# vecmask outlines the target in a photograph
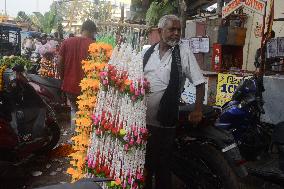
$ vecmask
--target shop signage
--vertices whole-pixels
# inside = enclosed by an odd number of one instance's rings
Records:
[[[226,6],[222,7],[222,18],[225,18],[226,17],[236,10],[240,7],[242,6],[242,0],[233,0],[229,2]]]
[[[264,15],[265,9],[265,2],[264,2],[260,0],[245,0],[243,3],[244,6],[259,14]]]
[[[219,73],[218,76],[217,88],[216,103],[217,106],[223,106],[226,102],[230,101],[232,97],[235,90],[239,84],[242,78],[235,75],[229,74],[225,74]]]
[[[231,0],[227,5],[222,8],[222,18],[224,18],[231,14],[231,13],[235,11],[239,8],[243,6],[244,6],[255,12],[259,14],[264,15],[265,9],[265,2],[264,2],[261,0]]]
[[[181,98],[184,103],[191,104],[195,103],[196,97],[196,87],[187,79],[186,79],[183,92],[182,91]],[[209,78],[207,77],[205,77],[206,82],[205,87],[205,93],[204,102],[202,103],[207,104],[207,102],[208,96],[207,98],[208,90],[208,86]]]

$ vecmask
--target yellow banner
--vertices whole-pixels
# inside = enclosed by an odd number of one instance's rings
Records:
[[[242,78],[235,75],[229,74],[225,74],[219,73],[218,76],[217,86],[216,105],[221,106],[223,106],[226,102],[230,101],[235,90],[240,82]]]

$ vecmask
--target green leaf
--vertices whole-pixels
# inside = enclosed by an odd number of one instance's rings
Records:
[[[154,27],[157,26],[159,19],[163,16],[167,14],[174,14],[177,8],[177,5],[175,1],[160,1],[162,2],[153,1],[150,6],[146,14],[146,24],[150,26],[150,27]]]

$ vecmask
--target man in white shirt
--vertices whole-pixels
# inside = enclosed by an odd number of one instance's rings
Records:
[[[150,83],[150,93],[147,97],[147,116],[146,118],[149,135],[146,151],[146,158],[145,169],[146,176],[145,189],[152,189],[152,176],[155,175],[155,189],[171,189],[171,176],[170,171],[171,155],[175,134],[175,126],[177,122],[178,112],[178,105],[180,97],[186,78],[188,78],[196,87],[196,99],[194,111],[189,114],[189,121],[195,124],[201,121],[202,117],[202,104],[204,99],[205,89],[205,81],[197,62],[193,54],[190,50],[189,45],[184,43],[180,42],[181,32],[181,24],[179,18],[174,15],[165,15],[160,20],[158,25],[160,37],[161,39],[159,43],[149,48],[145,53],[143,58],[144,70],[144,75]]]

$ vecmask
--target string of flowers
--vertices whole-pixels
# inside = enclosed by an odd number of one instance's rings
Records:
[[[103,70],[111,56],[112,52],[112,46],[104,43],[94,43],[89,46],[89,53],[90,55],[88,59],[82,61],[82,67],[84,71],[85,75],[80,84],[82,93],[78,98],[77,102],[79,111],[76,114],[76,121],[75,119],[76,127],[76,135],[72,139],[74,143],[73,148],[76,151],[70,155],[71,159],[70,163],[73,167],[68,168],[67,173],[72,174],[72,181],[78,180],[84,176],[84,171],[86,155],[89,143],[90,133],[92,129],[91,126],[92,123],[91,116],[93,110],[96,105],[96,96],[99,89],[99,72]]]
[[[43,57],[40,62],[40,69],[38,70],[39,74],[40,75],[45,77],[49,77],[58,79],[59,77],[59,75],[55,61],[55,60],[52,56],[51,59],[44,57]]]
[[[0,70],[0,92],[3,91],[4,87],[4,80],[3,76],[5,69],[6,71],[7,66],[5,65],[1,65]]]
[[[122,44],[119,49],[116,47],[108,64],[103,71],[99,72],[100,85],[102,86],[97,94],[97,103],[91,116],[93,125],[93,132],[91,136],[91,143],[88,150],[87,159],[85,164],[86,177],[108,177],[116,180],[110,183],[103,183],[101,187],[106,188],[133,189],[141,189],[143,185],[143,171],[145,159],[145,151],[147,135],[146,124],[146,113],[145,94],[149,92],[149,84],[143,76],[142,61],[142,56],[132,49],[130,45]]]

